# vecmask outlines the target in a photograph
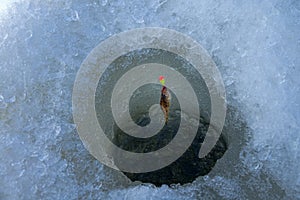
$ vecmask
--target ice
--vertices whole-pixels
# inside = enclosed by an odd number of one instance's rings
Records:
[[[298,0],[242,1],[233,0],[225,1],[183,1],[158,0],[142,1],[138,0],[130,1],[90,0],[86,1],[58,0],[49,1],[37,0],[1,1],[0,14],[0,199],[300,199],[300,123],[300,67],[300,4]],[[157,187],[147,184],[131,183],[121,174],[105,167],[92,157],[83,146],[76,131],[72,117],[71,96],[76,73],[84,59],[97,44],[112,35],[126,30],[150,26],[156,26],[174,29],[190,36],[203,45],[216,63],[222,75],[226,87],[227,99],[230,110],[225,128],[235,130],[228,137],[229,147],[223,158],[219,160],[211,173],[204,177],[200,177],[192,183],[181,186],[177,185]]]
[[[7,105],[4,100],[4,98],[1,94],[0,96],[0,109],[4,109],[8,106]]]

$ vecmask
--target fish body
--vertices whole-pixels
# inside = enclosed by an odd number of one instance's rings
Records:
[[[165,120],[165,124],[169,123],[168,122],[169,109],[170,105],[171,96],[166,87],[164,85],[161,91],[160,105],[163,112],[164,112]]]

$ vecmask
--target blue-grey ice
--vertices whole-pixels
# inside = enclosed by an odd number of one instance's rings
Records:
[[[0,7],[0,199],[188,199],[300,199],[300,193],[300,26],[300,1],[296,0],[253,0],[203,1],[139,0],[89,0],[85,1],[67,0],[1,0]],[[130,183],[122,174],[106,167],[92,157],[84,147],[77,133],[72,117],[72,89],[77,71],[86,56],[97,44],[114,34],[135,28],[156,26],[170,28],[188,35],[203,45],[215,62],[221,73],[226,87],[228,105],[239,111],[246,123],[245,143],[237,149],[235,136],[229,137],[229,147],[225,154],[207,176],[197,178],[192,184],[156,187],[149,184]]]

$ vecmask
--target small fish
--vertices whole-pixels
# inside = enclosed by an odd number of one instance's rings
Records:
[[[171,96],[166,87],[164,86],[163,85],[161,92],[160,104],[161,108],[164,113],[165,119],[165,124],[169,123],[168,122],[169,109],[170,105]]]

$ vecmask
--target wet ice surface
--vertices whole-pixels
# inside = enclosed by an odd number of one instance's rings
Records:
[[[0,32],[0,193],[0,199],[75,199],[79,198],[104,199],[197,199],[239,199],[243,198],[272,199],[295,199],[300,197],[299,145],[300,141],[299,130],[300,112],[299,69],[300,59],[298,55],[300,51],[300,6],[299,1],[225,1],[163,1],[159,0],[147,1],[128,1],[90,0],[83,3],[68,1],[25,1],[15,4],[7,11],[1,11]],[[159,188],[146,184],[130,183],[119,173],[103,166],[89,154],[82,144],[75,129],[72,118],[71,102],[72,88],[76,73],[87,54],[101,41],[113,34],[133,28],[155,26],[171,28],[191,36],[204,46],[213,58],[221,72],[226,87],[229,106],[236,110],[229,118],[233,120],[226,125],[238,130],[229,137],[229,147],[223,158],[219,160],[212,172],[206,176],[200,177],[191,184],[171,187],[163,186]]]

